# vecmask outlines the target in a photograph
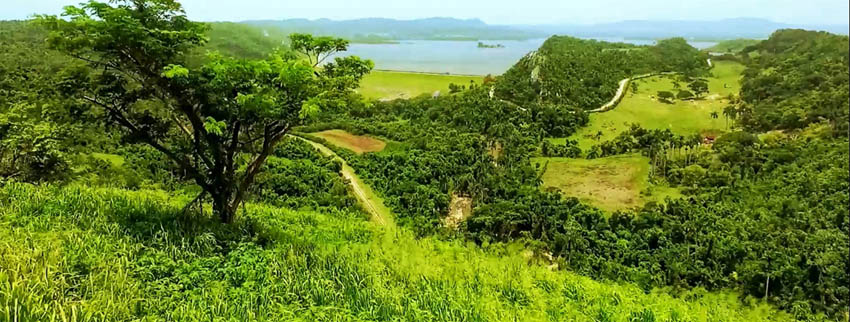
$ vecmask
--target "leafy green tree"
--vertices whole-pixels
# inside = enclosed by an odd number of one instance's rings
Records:
[[[705,94],[708,93],[709,89],[707,81],[703,79],[696,79],[689,84],[688,83],[688,88],[693,92],[696,97],[700,97]]]
[[[672,92],[666,91],[657,91],[657,96],[659,100],[665,103],[672,104],[672,100],[676,97]]]
[[[685,90],[680,90],[676,96],[677,99],[682,100],[686,100],[690,99],[694,97],[694,95],[692,92]]]
[[[69,135],[70,127],[59,124],[53,123],[53,119],[38,106],[24,103],[13,105],[8,111],[0,113],[0,179],[13,179],[21,181],[33,182],[60,179],[66,175],[69,168],[69,162],[66,151],[63,147],[63,138]]]
[[[297,34],[297,33],[290,36],[292,49],[304,54],[313,67],[317,67],[326,61],[329,57],[338,52],[347,50],[348,41],[342,39],[330,37],[314,37],[308,34]]]
[[[355,57],[337,59],[318,70],[316,58],[326,57],[329,51],[345,50],[347,43],[341,40],[292,35],[293,47],[308,59],[278,52],[265,60],[238,60],[214,55],[200,68],[187,69],[186,56],[192,49],[205,44],[206,25],[188,20],[180,4],[172,0],[122,0],[109,3],[93,1],[77,6],[66,7],[64,17],[40,16],[37,21],[51,31],[48,40],[50,46],[88,64],[89,70],[72,79],[78,89],[71,95],[91,105],[93,114],[122,130],[127,140],[148,144],[178,165],[203,191],[199,198],[210,195],[214,211],[223,222],[230,223],[267,158],[292,127],[303,123],[322,109],[342,106],[352,94],[362,76],[371,70],[372,63]]]
[[[63,69],[75,66],[75,62],[61,54],[48,50],[44,43],[45,31],[27,22],[0,22],[0,65],[0,179],[30,182],[47,182],[69,178],[77,142],[88,133],[86,129],[66,123],[68,112],[75,108],[74,102],[64,99],[62,93],[64,86],[60,81]]]

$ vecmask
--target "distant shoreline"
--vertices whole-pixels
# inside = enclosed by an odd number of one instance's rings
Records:
[[[396,73],[420,74],[430,75],[445,76],[470,77],[485,77],[488,75],[466,74],[461,74],[445,72],[446,73],[432,72],[413,71],[405,70],[401,70],[379,69],[373,69],[373,71],[383,72]]]

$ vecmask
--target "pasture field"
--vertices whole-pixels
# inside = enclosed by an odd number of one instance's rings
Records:
[[[696,133],[719,133],[727,130],[727,123],[722,113],[723,109],[728,103],[727,96],[740,91],[739,77],[744,68],[741,64],[725,61],[717,61],[709,79],[709,93],[704,95],[703,99],[691,101],[675,101],[672,105],[655,100],[657,91],[670,91],[674,88],[672,79],[666,76],[658,76],[637,80],[638,92],[634,94],[630,88],[621,103],[612,110],[607,112],[591,114],[588,126],[580,129],[570,139],[578,140],[580,149],[585,151],[595,145],[612,139],[629,128],[630,124],[636,123],[648,129],[669,129],[678,134],[686,135]],[[549,139],[554,143],[564,143],[565,138]],[[711,117],[713,112],[719,113],[717,119]],[[601,131],[601,136],[597,136]]]
[[[321,138],[333,145],[350,150],[358,154],[361,154],[371,152],[380,152],[386,147],[386,143],[380,140],[369,136],[355,135],[342,130],[328,130],[311,134],[310,135]]]
[[[480,83],[484,77],[476,76],[463,76],[387,71],[373,71],[369,75],[365,76],[361,82],[359,92],[367,98],[376,99],[387,99],[410,98],[425,94],[430,95],[439,90],[442,94],[447,94],[449,90],[449,84],[454,83],[460,85],[468,85],[472,81]]]
[[[676,198],[682,195],[676,189],[654,185],[649,182],[650,160],[646,157],[636,154],[630,154],[594,159],[546,158],[536,158],[534,161],[542,166],[548,162],[546,171],[543,175],[543,188],[555,188],[567,197],[575,197],[599,208],[610,212],[639,207],[650,201],[663,202],[666,197]]]

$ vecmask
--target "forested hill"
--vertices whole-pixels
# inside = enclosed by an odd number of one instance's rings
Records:
[[[552,36],[539,49],[523,58],[502,76],[496,87],[496,93],[501,97],[519,104],[527,102],[541,102],[567,105],[587,109],[596,109],[614,97],[621,79],[643,74],[661,72],[678,72],[693,76],[700,76],[708,70],[707,55],[692,47],[682,38],[673,38],[659,41],[655,46],[642,46],[586,40],[565,36]]]
[[[217,51],[231,56],[252,59],[260,59],[264,58],[272,51],[280,47],[285,47],[285,42],[288,38],[288,34],[276,28],[264,28],[251,26],[243,24],[224,22],[217,22],[213,23],[209,23],[210,29],[207,34],[209,41],[202,50]]]
[[[743,55],[749,66],[745,73],[741,96],[742,102],[738,110],[743,124],[752,131],[760,131],[798,129],[823,120],[828,120],[839,132],[846,133],[848,122],[848,96],[850,96],[850,78],[848,78],[848,59],[850,59],[850,42],[846,36],[794,29],[776,31],[768,40],[743,50]]]

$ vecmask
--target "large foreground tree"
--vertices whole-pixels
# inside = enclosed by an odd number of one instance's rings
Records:
[[[320,67],[310,58],[328,51],[344,51],[347,43],[338,39],[329,47],[327,39],[295,36],[301,55],[284,52],[275,53],[265,60],[238,60],[212,55],[202,67],[189,70],[186,61],[187,52],[205,43],[206,25],[188,20],[180,4],[173,0],[120,0],[107,3],[94,1],[66,8],[62,18],[54,16],[40,16],[37,20],[51,31],[48,41],[51,47],[87,63],[87,68],[69,76],[64,86],[76,89],[68,93],[92,106],[89,112],[110,125],[115,125],[124,131],[128,140],[148,144],[176,163],[203,191],[200,197],[209,194],[213,203],[213,209],[223,222],[231,223],[238,208],[267,158],[290,130],[324,108],[344,106],[362,77],[372,69],[372,63],[355,57],[339,58]]]

